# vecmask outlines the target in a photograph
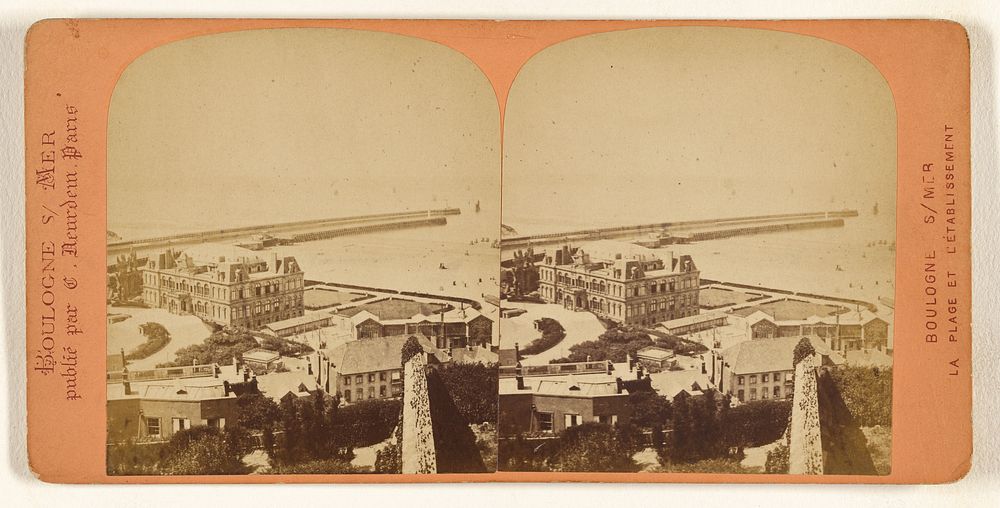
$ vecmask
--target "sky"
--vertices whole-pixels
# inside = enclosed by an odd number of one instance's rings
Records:
[[[166,233],[347,215],[468,205],[479,199],[485,208],[499,209],[500,151],[499,112],[493,88],[476,66],[460,53],[435,43],[397,35],[342,29],[275,29],[236,32],[193,38],[165,45],[142,55],[125,70],[113,94],[109,124],[108,171],[108,228],[129,239]]]
[[[820,39],[766,30],[702,27],[675,27],[628,30],[582,37],[554,45],[532,57],[517,76],[509,96],[504,125],[503,221],[524,233],[562,230],[582,227],[761,214],[855,208],[866,214],[878,203],[880,224],[894,229],[896,166],[896,121],[893,100],[884,78],[868,61],[850,49]]]

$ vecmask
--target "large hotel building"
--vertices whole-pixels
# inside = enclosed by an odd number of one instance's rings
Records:
[[[221,325],[255,329],[270,323],[303,315],[304,276],[294,257],[279,257],[272,252],[268,260],[257,256],[253,251],[231,246],[204,244],[187,250],[179,255],[169,248],[157,256],[150,256],[146,266],[141,268],[144,302],[150,307],[168,309],[171,313],[190,314]]]
[[[689,255],[674,257],[671,252],[662,258],[650,249],[629,243],[601,240],[573,249],[566,246],[545,257],[539,268],[539,295],[548,302],[560,304],[569,309],[590,311],[599,316],[623,324],[651,325],[660,322],[698,314],[699,272]]]

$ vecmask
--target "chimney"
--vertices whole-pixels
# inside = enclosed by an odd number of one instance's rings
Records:
[[[606,364],[606,369],[607,375],[611,375],[611,374],[613,370],[613,365],[611,361],[607,361]]]
[[[122,371],[121,371],[124,390],[124,395],[132,395],[131,387],[128,376],[128,371],[127,367],[123,367]]]
[[[270,254],[270,264],[269,268],[272,273],[278,273],[277,253],[273,251]]]
[[[621,377],[617,377],[616,380],[616,393],[621,394],[623,391],[623,381]]]
[[[627,356],[629,371],[632,371],[635,365],[635,361],[633,355],[631,354],[627,354]]]
[[[521,360],[519,349],[519,343],[515,342],[514,346],[515,356],[515,361],[518,365],[519,368],[520,366],[520,358]]]
[[[225,397],[228,397],[232,391],[231,386],[228,380],[224,380],[223,384]]]
[[[217,379],[221,373],[221,367],[217,364],[215,364],[213,370],[214,375],[213,377]]]
[[[637,376],[636,378],[637,380],[641,380],[643,376],[643,367],[640,365],[638,365],[636,371]]]
[[[525,389],[524,378],[522,373],[521,373],[519,369],[516,376],[517,390],[523,390]]]
[[[245,382],[249,381],[250,377],[250,371],[248,367],[244,367],[243,374],[243,381]]]

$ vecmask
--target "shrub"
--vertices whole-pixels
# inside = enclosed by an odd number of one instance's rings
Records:
[[[168,367],[187,366],[194,364],[211,364],[228,365],[232,364],[234,358],[239,358],[248,351],[260,347],[278,352],[282,356],[296,356],[313,351],[310,346],[275,337],[264,337],[259,344],[252,334],[243,330],[225,329],[213,333],[201,343],[185,347],[178,350],[173,361],[156,365],[160,367]]]
[[[577,472],[628,472],[637,471],[638,467],[632,458],[636,446],[627,428],[592,422],[588,422],[565,430],[559,439],[558,451],[551,460],[552,468],[558,471]]]
[[[342,437],[345,444],[354,447],[370,446],[385,440],[391,435],[400,417],[402,404],[400,399],[372,399],[358,402],[338,409],[336,417],[332,423],[331,432]]]
[[[892,393],[892,368],[852,367],[844,366],[839,368],[830,370],[829,375],[858,426],[867,427],[879,425],[891,426]]]
[[[727,446],[741,448],[762,446],[776,441],[784,434],[789,422],[791,411],[791,402],[786,400],[760,400],[749,402],[729,409],[722,424],[724,431],[723,439]]]
[[[140,330],[146,337],[146,341],[138,346],[126,355],[126,360],[139,360],[144,359],[160,351],[170,342],[171,338],[169,333],[163,325],[153,322],[148,322],[140,325]]]
[[[550,349],[556,346],[564,339],[566,335],[564,327],[557,321],[550,318],[544,317],[539,319],[539,327],[542,332],[542,336],[534,340],[525,347],[521,349],[521,353],[525,355],[532,355],[541,353]]]
[[[315,351],[312,347],[306,344],[292,341],[282,338],[266,336],[262,338],[260,343],[262,348],[274,351],[280,355],[286,357],[295,357]]]
[[[485,365],[480,363],[449,363],[435,369],[462,417],[468,422],[474,424],[497,421],[498,381],[498,364]]]
[[[248,470],[241,460],[240,448],[232,443],[229,436],[212,427],[198,426],[176,432],[164,449],[164,457],[159,468],[161,473],[171,475],[214,475],[245,474]]]
[[[765,473],[774,474],[787,474],[789,470],[789,448],[787,444],[781,443],[773,449],[768,451],[765,464]]]
[[[163,454],[164,443],[135,443],[132,439],[124,442],[109,445],[107,449],[106,466],[108,475],[152,475],[158,473],[157,466]]]
[[[582,362],[587,361],[600,361],[609,360],[615,363],[626,362],[629,355],[634,355],[638,350],[654,344],[648,333],[638,328],[629,326],[611,329],[600,335],[597,340],[583,342],[571,347],[569,356],[561,359],[554,360],[550,363]]]

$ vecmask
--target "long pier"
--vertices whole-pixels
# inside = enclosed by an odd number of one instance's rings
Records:
[[[801,223],[811,223],[827,227],[838,225],[827,221],[840,219],[842,224],[842,218],[859,216],[857,210],[841,210],[817,212],[776,214],[687,221],[664,222],[600,228],[554,233],[501,238],[501,249],[505,250],[557,243],[587,241],[606,239],[636,238],[650,233],[669,234],[683,231],[704,230],[691,239],[712,239],[712,230],[739,230],[758,225],[773,224],[777,226]],[[761,228],[755,232],[778,231],[781,227]]]
[[[229,228],[155,237],[136,240],[127,240],[107,243],[107,253],[109,257],[133,250],[151,250],[180,244],[186,245],[247,237],[256,234],[271,234],[284,232],[309,230],[327,233],[328,237],[355,234],[368,228],[365,224],[375,226],[375,230],[393,229],[396,224],[405,227],[438,224],[447,216],[461,214],[460,208],[444,208],[405,212],[398,212],[287,222]],[[297,236],[306,241],[308,235],[304,233]],[[312,239],[319,239],[323,234],[318,234]]]

